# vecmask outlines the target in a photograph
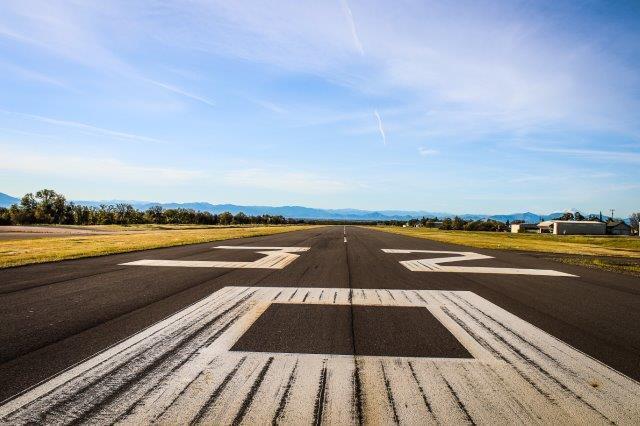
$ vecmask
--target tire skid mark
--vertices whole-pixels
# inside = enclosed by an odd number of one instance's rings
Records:
[[[568,346],[556,348],[561,343],[531,325],[472,293],[431,290],[344,289],[256,287],[227,287],[134,336],[52,380],[44,383],[0,407],[0,424],[51,423],[128,423],[217,423],[234,424],[259,422],[331,424],[400,423],[504,423],[613,422],[590,405],[589,401],[611,414],[619,401],[632,401],[640,392],[638,384]],[[358,356],[355,346],[352,355],[270,353],[229,351],[234,343],[275,299],[307,304],[331,304],[331,292],[335,304],[376,305],[376,295],[382,306],[424,306],[476,357],[471,359]],[[575,379],[599,373],[603,377],[602,389],[585,389],[584,399],[572,395],[570,387],[581,389]],[[640,418],[640,410],[628,403],[611,417],[624,424],[636,424]],[[557,353],[556,365],[546,359]],[[573,369],[565,373],[558,369],[560,365]],[[614,405],[604,407],[609,396]],[[523,345],[520,339],[532,339]]]
[[[194,350],[185,358],[173,367],[167,372],[162,374],[155,385],[151,387],[121,415],[116,420],[116,422],[121,419],[125,418],[129,415],[134,412],[136,408],[143,404],[146,398],[158,389],[168,384],[168,382],[173,374],[197,356],[202,347],[207,346],[214,340],[218,338],[221,334],[227,331],[242,315],[238,314],[212,335],[205,343]],[[196,376],[197,377],[203,374],[204,369]]]
[[[295,381],[299,362],[297,359],[293,368],[283,392],[282,396],[280,400],[277,408],[272,420],[272,425],[276,425],[284,410],[288,401],[289,396],[292,387]]]
[[[325,393],[327,381],[327,362],[326,358],[323,362],[322,369],[320,375],[316,397],[314,407],[314,418],[313,425],[318,426],[322,423],[322,418],[325,401]]]
[[[358,425],[363,425],[364,423],[363,401],[362,388],[362,384],[360,374],[360,368],[357,356],[354,359],[354,368],[352,382],[353,380],[353,403],[356,419]]]
[[[427,411],[433,415],[433,411],[430,403],[421,383],[420,382],[416,374],[415,370],[411,361],[408,361],[407,364],[408,365],[411,372],[411,374],[418,388],[420,394],[427,410]]]
[[[462,401],[457,393],[453,388],[450,383],[438,368],[439,367],[435,366],[436,372],[437,370],[440,376],[443,380],[452,398],[458,407],[460,411],[471,426],[476,424],[475,423],[468,411],[465,405]]]
[[[563,391],[582,403],[595,413],[611,424],[616,424],[616,423],[586,400],[580,395],[575,392],[562,382],[533,359],[524,353],[518,348],[509,342],[503,337],[497,333],[478,318],[468,312],[454,301],[450,299],[449,300],[470,316],[476,320],[478,324],[482,326],[486,330],[495,338],[507,346],[512,351],[516,353],[521,358],[554,383]],[[537,349],[540,353],[545,354],[536,345],[529,344],[532,348]],[[491,319],[488,315],[487,318]]]
[[[48,391],[39,398],[27,404],[24,408],[32,408],[33,405],[44,404],[47,411],[51,411],[52,407],[64,405],[66,403],[65,398],[72,397],[82,393],[92,385],[101,381],[102,377],[99,377],[88,384],[85,383],[74,387],[74,382],[79,382],[79,377],[73,377]],[[117,369],[122,368],[132,360],[142,355],[149,350],[154,349],[163,343],[161,338],[149,347],[138,347],[138,342],[136,341],[124,347],[119,351],[112,358],[103,360],[93,367],[94,370],[104,366],[108,368],[103,374],[110,374]],[[202,303],[206,300],[201,300],[187,308],[174,318],[170,325],[178,323],[191,312],[191,308],[195,308],[200,305],[205,306],[210,303]],[[173,331],[170,335],[177,335],[182,333],[189,328],[193,326],[193,323],[184,325]],[[62,390],[61,395],[53,399],[58,401],[46,407],[49,396],[53,396],[57,390]],[[130,351],[132,352],[120,359],[120,364],[116,363],[112,366],[107,365],[115,358],[119,355],[124,354]],[[196,323],[201,321],[207,316],[206,311],[197,316]],[[150,337],[162,334],[164,330],[160,329],[152,333]],[[64,392],[63,387],[71,387],[70,391]],[[14,411],[6,417],[10,417],[16,412]],[[224,296],[233,292],[225,292]],[[222,303],[227,303],[230,301],[226,300]],[[243,290],[240,294],[245,293]]]
[[[384,362],[381,359],[380,365],[382,372],[383,379],[386,391],[386,394],[388,402],[393,414],[393,419],[396,424],[400,424],[397,410],[393,394],[390,383],[385,370]]]
[[[488,350],[495,357],[503,361],[512,368],[528,383],[539,393],[551,403],[557,406],[557,401],[553,398],[551,394],[539,387],[527,374],[496,350],[482,337],[472,330],[447,308],[445,307],[440,308],[466,332],[480,344],[484,348]]]
[[[249,393],[248,393],[243,401],[239,411],[237,413],[232,423],[233,426],[239,425],[242,421],[253,400],[253,399],[264,379],[271,365],[274,360],[274,357],[269,357],[269,358],[262,368],[253,384],[250,389]]]
[[[188,423],[193,424],[200,422],[206,413],[213,405],[218,397],[224,390],[230,381],[234,378],[238,371],[244,363],[248,357],[243,357],[225,377],[218,387],[216,388],[205,402],[198,411],[193,419]]]
[[[94,405],[86,411],[82,413],[82,417],[91,417],[117,399],[121,393],[124,393],[136,383],[148,377],[150,373],[159,367],[200,335],[205,332],[220,319],[245,301],[254,293],[250,293],[239,301],[216,316],[182,339],[174,346],[167,351],[161,354],[150,363],[145,365],[144,361],[133,366],[143,365],[142,370],[137,372],[130,371],[125,373],[124,380],[114,387],[108,386],[114,381],[117,383],[119,372],[110,374],[110,380],[104,382],[103,386],[107,388],[105,394],[101,394],[101,399],[94,397],[92,398]],[[73,404],[73,400],[65,402],[65,405],[69,404]],[[59,407],[53,407],[52,411],[56,411]],[[98,378],[97,381],[104,381],[104,378]],[[89,386],[96,385],[94,382]],[[44,412],[45,416],[50,413]],[[77,393],[84,393],[83,390]],[[127,367],[130,363],[125,364]]]

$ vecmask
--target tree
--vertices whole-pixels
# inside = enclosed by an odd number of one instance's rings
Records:
[[[221,225],[227,225],[231,224],[233,219],[233,215],[229,212],[224,212],[219,215],[219,221]]]
[[[158,205],[150,207],[144,214],[145,221],[156,224],[160,224],[165,222],[165,218],[162,207]]]
[[[6,208],[0,207],[0,225],[11,225],[11,219],[10,210]]]
[[[570,212],[566,212],[559,218],[557,219],[563,221],[568,221],[573,220],[575,219],[574,214]]]
[[[464,229],[465,223],[465,221],[461,218],[457,216],[455,216],[452,222],[452,229],[456,230],[460,230]]]
[[[583,221],[587,219],[578,211],[577,210],[574,216],[576,221]]]

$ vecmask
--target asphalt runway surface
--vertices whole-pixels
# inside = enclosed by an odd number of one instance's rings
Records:
[[[69,423],[78,419],[106,423],[121,422],[313,423],[446,423],[545,422],[638,423],[640,419],[640,284],[639,278],[552,262],[521,253],[477,249],[390,234],[358,227],[331,226],[283,234],[20,267],[0,271],[0,401],[0,422],[17,423],[42,422]]]

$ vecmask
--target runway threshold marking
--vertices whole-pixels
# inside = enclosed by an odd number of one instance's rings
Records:
[[[227,287],[0,406],[0,422],[8,424],[84,422],[88,423],[239,424],[272,423],[295,424],[386,424],[393,423],[430,424],[502,424],[525,423],[638,424],[640,420],[640,384],[469,291],[391,290],[312,288]],[[399,306],[424,307],[466,348],[473,358],[420,358],[318,354],[239,352],[229,350],[272,303]]]
[[[158,260],[146,259],[119,264],[121,265],[135,266],[185,267],[206,268],[236,268],[259,269],[282,269],[288,265],[299,257],[298,253],[308,251],[310,247],[288,247],[256,246],[215,246],[214,249],[245,250],[251,250],[266,256],[253,262],[231,261],[194,261],[172,260]]]
[[[549,276],[576,277],[578,276],[554,270],[515,268],[489,267],[455,266],[443,266],[442,263],[490,259],[494,257],[473,252],[440,251],[426,250],[382,249],[383,252],[393,254],[425,253],[432,254],[451,254],[455,256],[400,261],[401,264],[411,271],[422,272],[445,272],[468,273],[507,274]]]

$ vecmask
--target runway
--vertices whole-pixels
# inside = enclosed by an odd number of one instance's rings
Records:
[[[575,422],[632,424],[640,421],[640,329],[640,283],[637,278],[542,260],[526,254],[475,249],[400,236],[357,227],[333,226],[282,234],[0,270],[0,305],[4,319],[0,337],[0,398],[7,399],[0,408],[0,421],[10,424],[36,422],[70,423],[79,420],[107,423],[120,422],[273,423],[542,423]]]

